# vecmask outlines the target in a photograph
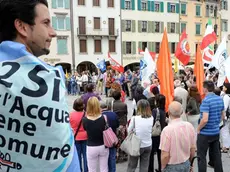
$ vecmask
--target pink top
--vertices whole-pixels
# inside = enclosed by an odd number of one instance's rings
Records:
[[[195,134],[195,130],[193,126],[189,122],[185,122],[183,121],[179,118],[180,119],[175,119],[170,122],[169,125],[164,128],[161,134],[161,138],[159,150],[160,148],[162,151],[169,152],[170,156],[169,163],[167,164],[178,164],[182,163],[186,161],[190,158],[190,149],[195,147],[196,143]]]
[[[78,112],[74,111],[70,113],[70,124],[73,130],[74,134],[75,134],[78,127],[82,118],[84,113],[82,112]],[[81,126],[76,137],[75,136],[75,140],[86,140],[88,139],[87,134],[83,127],[83,125],[81,122]]]

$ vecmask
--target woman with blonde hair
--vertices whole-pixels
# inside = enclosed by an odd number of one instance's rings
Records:
[[[92,97],[87,101],[86,117],[83,118],[83,126],[86,131],[88,136],[87,145],[87,156],[88,168],[89,172],[96,172],[97,170],[98,163],[99,161],[100,172],[108,172],[108,165],[109,149],[105,147],[103,139],[103,131],[105,130],[105,126],[106,124],[105,119],[101,112],[100,104],[98,98],[94,97]]]
[[[152,147],[152,138],[151,140],[153,123],[153,118],[149,102],[146,100],[142,99],[138,101],[137,106],[137,115],[132,117],[131,120],[130,124],[128,128],[128,132],[134,131],[139,139],[141,140],[140,152],[140,156],[135,157],[131,156],[130,157],[128,163],[128,167],[127,172],[134,172],[137,167],[139,158],[140,158],[140,172],[148,172],[149,163],[149,159]]]

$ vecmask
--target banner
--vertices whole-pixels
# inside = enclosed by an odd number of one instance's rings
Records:
[[[37,58],[27,52],[24,45],[13,42],[7,41],[0,44],[0,172],[7,172],[68,172],[79,169],[77,154],[74,144],[73,132],[69,124],[69,116],[68,107],[65,98],[66,89],[64,79],[64,73],[59,67],[52,67],[45,64]]]

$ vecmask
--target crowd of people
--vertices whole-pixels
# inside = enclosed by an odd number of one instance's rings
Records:
[[[160,82],[155,73],[150,76],[150,81],[141,86],[140,70],[133,72],[129,70],[123,73],[107,70],[104,74],[100,72],[96,76],[96,82],[89,83],[85,88],[86,92],[81,95],[74,103],[73,107],[75,111],[72,112],[70,116],[72,126],[75,132],[78,126],[82,125],[78,133],[84,133],[84,151],[83,151],[79,145],[80,140],[76,134],[76,146],[78,150],[80,162],[82,153],[84,159],[84,172],[88,171],[92,172],[96,170],[97,163],[100,162],[101,171],[116,172],[116,163],[128,161],[127,172],[134,172],[137,167],[138,161],[140,159],[140,172],[166,171],[177,171],[186,172],[191,169],[190,164],[195,155],[195,150],[199,159],[198,164],[199,172],[205,172],[207,167],[206,158],[207,151],[209,147],[209,160],[208,165],[216,169],[214,171],[223,171],[221,159],[221,152],[227,153],[230,146],[229,127],[229,123],[227,115],[230,103],[230,84],[226,82],[222,88],[217,88],[215,84],[216,82],[214,77],[207,76],[207,80],[203,85],[206,97],[202,100],[201,96],[196,85],[196,81],[191,68],[186,68],[183,74],[175,74],[174,79],[174,100],[170,105],[167,112],[165,107],[166,99],[164,95],[160,94]],[[130,132],[134,130],[141,141],[140,152],[140,157],[132,157],[120,149],[122,143]],[[119,140],[118,144],[112,148],[100,148],[103,144],[103,130],[105,123],[104,115],[107,116],[109,123]],[[128,118],[128,110],[126,101],[132,101],[133,106],[131,119]],[[161,132],[158,136],[152,134],[156,122],[160,124]],[[154,167],[154,155],[157,154],[158,163],[158,167]],[[80,110],[76,108],[76,102],[81,102],[78,106],[82,107]],[[96,151],[94,157],[91,150]],[[102,98],[104,93],[107,98]],[[96,117],[90,117],[93,113]],[[90,150],[89,154],[86,152]]]

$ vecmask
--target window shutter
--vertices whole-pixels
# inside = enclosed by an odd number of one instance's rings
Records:
[[[138,42],[138,49],[139,47],[142,51],[142,42]],[[143,51],[145,51],[144,49]]]
[[[138,0],[138,10],[141,11],[142,10],[141,7],[141,0]]]
[[[70,17],[66,17],[65,21],[66,19],[66,30],[71,30],[70,25]]]
[[[124,40],[122,43],[122,53],[125,54],[126,54],[126,42]]]
[[[151,3],[151,11],[154,11],[154,5],[155,7],[154,3],[155,5],[154,1],[150,1]]]
[[[156,52],[156,43],[154,42],[152,42],[152,51],[155,52]]]
[[[226,10],[228,10],[228,1],[226,1]]]
[[[164,31],[164,22],[161,22],[161,33],[165,32]]]
[[[142,25],[141,27],[142,21],[138,21],[138,32],[141,33],[142,31]]]
[[[171,5],[168,1],[167,6],[168,13],[170,13],[170,5]]]
[[[136,54],[136,42],[133,41],[132,44],[132,54]]]
[[[168,33],[172,33],[171,32],[170,28],[171,24],[169,21],[167,24],[167,29]]]
[[[70,0],[65,0],[65,8],[68,9],[70,8]]]
[[[56,0],[52,0],[52,8],[55,9],[57,8]]]
[[[178,23],[176,23],[176,33],[179,34],[180,32],[180,24]]]
[[[126,21],[124,20],[123,19],[121,25],[122,23],[122,32],[123,32],[127,31],[125,29],[125,25]]]
[[[179,13],[180,11],[180,6],[178,2],[176,5],[176,13]]]
[[[135,0],[132,0],[132,10],[135,10]],[[123,0],[123,1],[124,1],[125,0]]]
[[[56,31],[57,29],[57,18],[56,17],[52,17],[52,26]]]
[[[121,9],[125,9],[125,0],[121,0]]]
[[[168,42],[168,44],[170,55],[172,51],[171,50],[171,42]]]
[[[155,23],[156,22],[152,21],[152,32],[155,33]]]
[[[148,5],[147,10],[150,11],[151,11],[151,1],[148,1]]]
[[[160,12],[164,12],[164,2],[161,2],[160,5]]]
[[[132,20],[132,32],[136,32],[136,23],[135,25],[136,21],[134,20]]]
[[[148,26],[147,30],[148,28],[148,33],[152,33],[152,22],[150,21],[148,21]]]
[[[149,51],[152,52],[153,51],[152,48],[152,42],[148,42],[147,45]]]
[[[65,39],[57,39],[58,50],[58,54],[67,54],[67,40]]]

